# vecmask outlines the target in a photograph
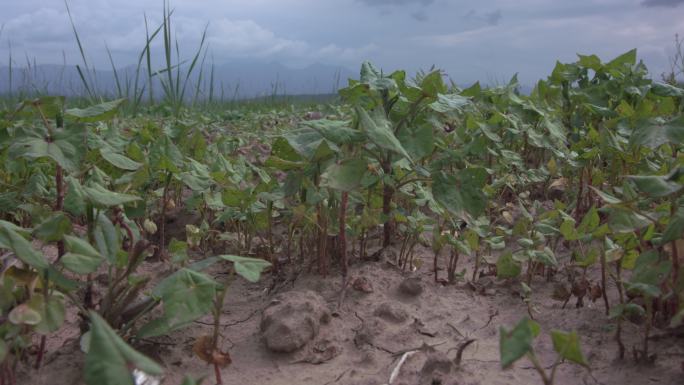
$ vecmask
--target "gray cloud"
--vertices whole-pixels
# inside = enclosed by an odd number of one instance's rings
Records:
[[[550,73],[556,60],[566,62],[576,60],[575,53],[596,54],[606,61],[634,47],[656,77],[668,68],[667,61],[675,33],[684,31],[684,21],[679,12],[667,12],[665,6],[676,6],[684,0],[576,0],[571,2],[540,0],[493,0],[489,2],[432,0],[205,0],[201,2],[170,0],[174,10],[173,31],[179,42],[182,59],[190,58],[208,21],[209,56],[218,64],[234,61],[277,63],[300,68],[317,63],[345,66],[356,72],[362,60],[370,60],[386,70],[404,69],[410,72],[435,64],[461,83],[492,78],[506,78],[518,71],[522,82],[530,84]],[[117,66],[134,65],[145,41],[144,13],[153,27],[161,21],[160,0],[69,0],[74,20],[91,65],[106,69],[109,65],[103,43],[108,43]],[[7,66],[10,43],[14,65],[20,66],[26,57],[39,63],[62,63],[62,52],[68,65],[80,63],[80,57],[63,2],[52,0],[1,1],[0,22],[4,27],[0,40],[0,67]],[[157,61],[163,61],[161,38],[151,47]]]
[[[435,0],[357,0],[370,6],[396,6],[416,4],[420,4],[426,6],[432,4]]]
[[[487,23],[488,24],[493,26],[494,25],[498,25],[499,22],[502,17],[502,13],[500,9],[487,13],[485,13],[484,18]]]
[[[684,0],[644,0],[641,4],[646,7],[676,7],[682,4],[684,4]]]
[[[411,17],[415,20],[420,22],[424,22],[428,20],[428,16],[427,15],[424,11],[421,10],[411,13]]]
[[[466,20],[475,21],[479,23],[483,22],[491,26],[497,26],[502,17],[502,13],[501,9],[497,9],[493,11],[485,12],[478,12],[471,8],[462,18]]]

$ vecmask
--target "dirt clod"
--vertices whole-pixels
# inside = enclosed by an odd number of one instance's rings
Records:
[[[405,295],[414,297],[422,294],[423,290],[423,286],[420,278],[414,277],[404,279],[399,286],[399,292]]]
[[[446,376],[451,372],[453,368],[453,362],[449,359],[445,353],[438,351],[428,352],[426,360],[420,372],[422,377],[441,378],[442,375]]]
[[[313,291],[291,291],[278,296],[264,309],[260,328],[266,345],[271,351],[288,353],[297,350],[317,336],[321,325],[330,322],[330,313],[323,298]]]
[[[354,281],[352,285],[353,289],[360,292],[365,293],[372,293],[373,291],[373,287],[370,281],[370,280],[365,277],[359,277],[354,280]]]
[[[377,307],[374,313],[374,315],[386,321],[393,323],[399,324],[405,322],[408,318],[408,314],[406,310],[398,303],[394,302],[384,302]]]

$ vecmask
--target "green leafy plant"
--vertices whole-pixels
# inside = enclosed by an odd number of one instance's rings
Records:
[[[589,365],[581,350],[579,337],[575,331],[569,333],[555,330],[550,333],[554,349],[558,355],[555,361],[551,366],[551,371],[549,374],[535,353],[533,345],[534,340],[540,333],[540,328],[539,324],[524,317],[513,329],[509,330],[503,327],[500,328],[500,357],[502,368],[505,369],[509,368],[517,361],[523,357],[527,357],[533,365],[535,369],[539,374],[544,385],[550,385],[554,383],[557,368],[566,360],[589,369]]]

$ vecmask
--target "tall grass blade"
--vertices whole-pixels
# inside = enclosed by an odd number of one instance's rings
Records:
[[[82,43],[74,22],[72,16],[69,5],[67,0],[64,1],[66,8],[67,12],[72,28],[79,50],[83,63],[85,69],[85,73],[89,73],[89,67],[88,63]],[[93,89],[94,85],[91,79],[87,79],[85,75],[83,70],[77,65],[77,70],[86,90],[90,99],[96,99]]]

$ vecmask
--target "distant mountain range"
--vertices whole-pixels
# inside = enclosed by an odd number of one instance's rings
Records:
[[[237,61],[215,66],[213,78],[213,97],[217,99],[223,95],[224,100],[241,99],[275,95],[306,95],[336,93],[339,88],[345,87],[349,78],[358,78],[359,74],[347,68],[320,64],[316,64],[303,68],[290,68],[278,63]],[[75,65],[62,65],[40,64],[13,68],[10,75],[10,67],[0,65],[0,96],[11,93],[37,94],[59,94],[69,96],[84,95],[86,90]],[[97,70],[83,74],[99,96],[117,96],[117,88],[114,70]],[[137,69],[133,66],[116,69],[122,89],[126,89],[126,83],[132,91]],[[209,97],[210,66],[205,65],[201,81],[202,97]],[[194,97],[199,73],[196,67],[186,92],[186,97]],[[140,72],[139,87],[147,86],[147,70],[143,67]],[[155,96],[161,95],[161,85],[157,80],[153,83]],[[160,73],[159,77],[167,75]]]

